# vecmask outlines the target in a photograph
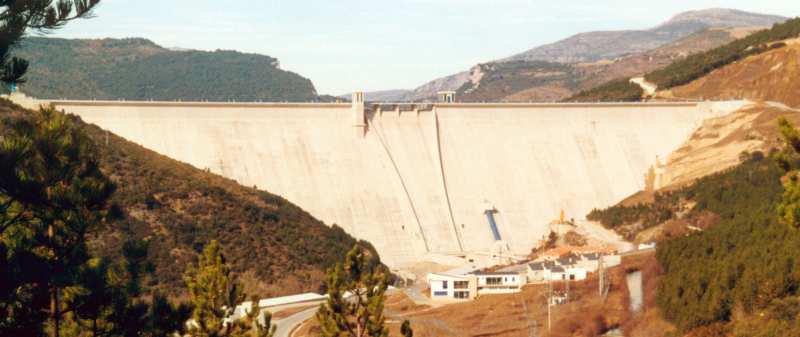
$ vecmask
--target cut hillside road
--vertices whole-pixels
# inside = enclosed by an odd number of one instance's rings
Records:
[[[577,232],[591,240],[599,241],[602,245],[614,247],[617,251],[622,252],[633,249],[633,244],[625,240],[617,233],[602,226],[600,223],[592,221],[577,221]]]
[[[640,86],[646,95],[651,96],[655,94],[657,90],[657,85],[651,82],[646,81],[644,77],[635,77],[630,79],[631,82]]]

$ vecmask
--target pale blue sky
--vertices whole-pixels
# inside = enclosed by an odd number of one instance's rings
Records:
[[[356,90],[377,90],[415,87],[429,80],[467,69],[477,63],[504,57],[584,31],[648,28],[684,10],[724,7],[793,17],[800,16],[800,0],[681,0],[659,1],[624,0],[393,0],[240,0],[222,1],[200,0],[103,0],[94,19],[74,22],[52,36],[73,38],[144,37],[164,46],[206,50],[229,49],[266,54],[278,58],[283,69],[294,71],[312,80],[320,93],[339,94]]]

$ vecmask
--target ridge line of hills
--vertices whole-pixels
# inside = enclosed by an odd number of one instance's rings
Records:
[[[158,100],[271,101],[333,101],[332,97],[319,95],[311,81],[293,72],[282,70],[278,59],[265,55],[227,50],[205,51],[163,47],[145,38],[107,39],[74,39],[31,37],[22,41],[14,50],[17,55],[30,61],[31,65],[22,88],[29,95],[39,98]]]
[[[781,16],[760,14],[730,9],[715,8],[680,13],[665,22],[644,30],[599,31],[579,33],[564,39],[529,50],[506,58],[479,64],[466,71],[436,79],[410,90],[392,90],[367,93],[368,100],[407,101],[423,101],[433,99],[438,91],[452,90],[458,92],[460,99],[470,101],[492,100],[498,101],[559,100],[617,77],[622,73],[626,75],[636,75],[667,65],[675,59],[724,44],[751,32],[788,19]],[[489,89],[475,89],[489,81]]]
[[[550,44],[543,45],[498,61],[511,61],[520,60],[531,61],[536,60],[563,63],[577,63],[594,62],[606,59],[613,59],[625,55],[644,52],[677,40],[702,30],[712,27],[741,27],[770,25],[788,19],[781,16],[752,13],[733,9],[712,8],[703,10],[689,11],[677,14],[667,21],[649,29],[639,30],[595,31],[577,34]]]
[[[317,94],[312,81],[292,72],[281,70],[277,59],[263,55],[226,50],[204,51],[179,48],[165,48],[143,38],[113,39],[69,39],[31,37],[22,42],[16,50],[18,55],[31,61],[31,70],[22,89],[31,96],[43,98],[155,100],[274,101],[335,101],[335,97]],[[510,101],[559,100],[619,77],[633,76],[654,70],[693,53],[707,50],[732,41],[755,30],[787,19],[781,16],[752,13],[730,9],[715,8],[681,13],[650,29],[585,32],[502,59],[479,64],[467,71],[433,80],[413,90],[391,90],[367,93],[368,101],[421,101],[433,99],[438,91],[455,90],[462,101]]]

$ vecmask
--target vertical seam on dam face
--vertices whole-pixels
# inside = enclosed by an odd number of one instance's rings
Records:
[[[403,189],[413,214],[418,226],[423,242],[425,246],[426,252],[430,252],[430,250],[424,230],[421,223],[416,209],[410,194],[397,164],[394,159],[388,146],[387,145],[381,132],[377,126],[372,128],[375,132],[376,135],[392,165],[397,176]],[[369,122],[366,123],[369,125]]]
[[[439,166],[442,184],[452,226],[459,249],[462,253],[464,251],[459,232],[456,225],[453,212],[446,181],[442,152],[440,128],[438,112],[434,106],[433,110],[435,127],[437,150],[439,161]]]

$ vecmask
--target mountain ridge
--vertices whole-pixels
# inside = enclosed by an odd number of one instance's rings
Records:
[[[536,60],[565,63],[593,62],[605,59],[611,59],[624,55],[646,51],[687,36],[698,31],[711,27],[767,26],[788,19],[780,16],[752,13],[733,9],[713,8],[704,10],[688,11],[677,14],[667,21],[652,28],[643,30],[591,31],[577,34],[553,43],[533,48],[500,61],[524,60],[529,61]]]
[[[650,33],[641,33],[649,30],[596,31],[579,33],[558,41],[533,48],[506,58],[481,64],[498,63],[512,61],[545,61],[557,63],[590,63],[606,61],[613,62],[622,57],[634,57],[691,37],[696,34],[708,29],[739,27],[753,29],[757,26],[765,28],[770,25],[788,19],[781,16],[748,12],[734,9],[718,8],[681,12],[667,20],[648,29],[655,31]],[[470,81],[472,71],[482,65],[478,64],[467,71],[435,79],[411,90],[400,92],[395,96],[389,97],[395,101],[420,101],[434,99],[437,91],[458,90]],[[619,35],[631,37],[647,39],[651,35],[658,35],[662,30],[671,34],[669,39],[657,38],[658,43],[647,43],[631,46],[622,51],[613,51],[620,46],[609,48],[608,40],[619,42],[614,36]],[[555,91],[545,88],[546,96],[536,98],[554,99],[560,96],[552,93],[565,93],[560,89]],[[552,55],[538,59],[534,56],[525,56],[530,52],[538,50]],[[584,50],[579,53],[566,53],[562,50],[573,44]],[[593,38],[595,33],[603,39],[599,42],[585,43],[580,41]],[[594,50],[605,49],[601,56],[591,54]],[[520,99],[530,99],[530,95],[523,95]],[[595,49],[592,45],[599,45],[603,48]],[[483,97],[494,100],[499,97]]]
[[[627,87],[628,79],[660,68],[695,53],[708,50],[735,40],[737,35],[752,33],[755,28],[709,28],[702,31],[645,52],[615,59],[588,63],[569,64],[540,61],[516,61],[487,63],[473,67],[473,73],[481,72],[481,76],[472,76],[479,81],[470,81],[458,88],[458,95],[462,101],[483,101],[488,100],[511,101],[547,100],[552,101],[562,100],[578,92],[591,89],[613,80],[622,79],[625,83],[621,87]],[[637,93],[629,99],[639,98],[641,93]]]
[[[31,37],[21,42],[15,50],[16,55],[29,60],[31,64],[26,83],[22,84],[23,90],[32,96],[40,98],[156,100],[275,101],[312,101],[321,99],[311,81],[293,72],[282,70],[278,59],[265,55],[227,50],[204,51],[163,47],[150,40],[142,38],[106,39],[74,39]]]

